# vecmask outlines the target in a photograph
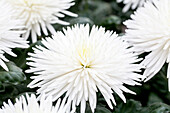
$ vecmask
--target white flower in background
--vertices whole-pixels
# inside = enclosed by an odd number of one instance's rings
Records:
[[[146,68],[144,75],[148,78],[144,81],[151,79],[154,75],[158,73],[166,61],[166,63],[168,63],[167,77],[170,78],[170,64],[169,66],[170,58],[170,0],[154,0],[154,4],[147,2],[143,8],[139,8],[131,17],[132,19],[127,21],[124,23],[127,27],[126,34],[125,38],[135,47],[136,52],[142,53],[146,52],[150,52],[145,58],[143,62],[142,63]],[[169,81],[169,89],[170,87],[170,79]]]
[[[0,0],[0,31],[0,66],[2,66],[7,72],[8,70],[8,69],[5,63],[6,62],[8,62],[8,59],[5,58],[4,53],[6,53],[12,56],[16,57],[16,55],[10,50],[13,48],[24,48],[28,47],[27,42],[20,38],[20,34],[24,33],[25,31],[19,29],[23,29],[23,26],[20,25],[21,20],[15,20],[12,15],[14,12],[9,4],[6,3],[6,0]]]
[[[143,6],[146,1],[154,1],[152,0],[117,0],[118,4],[119,2],[123,2],[125,5],[124,9],[123,7],[123,12],[127,12],[130,8],[135,9],[138,7],[139,7]]]
[[[115,100],[113,96],[113,92],[117,93],[122,100],[126,102],[123,92],[134,94],[135,93],[126,88],[124,84],[135,86],[133,85],[140,85],[138,82],[143,76],[133,72],[139,72],[141,68],[141,65],[135,63],[141,60],[137,58],[137,55],[132,53],[132,48],[127,48],[129,47],[127,43],[123,42],[121,38],[118,38],[116,34],[110,31],[105,31],[105,29],[101,27],[100,28],[93,26],[91,32],[89,25],[75,25],[74,27],[65,29],[61,32],[57,32],[52,38],[48,38],[41,43],[46,47],[38,46],[34,49],[34,53],[28,53],[31,57],[26,60],[33,61],[26,64],[32,66],[27,72],[32,72],[39,75],[30,77],[34,80],[27,86],[31,88],[38,87],[37,93],[41,96],[45,92],[46,96],[51,95],[53,96],[53,101],[57,100],[61,96],[66,93],[65,98],[67,98],[67,103],[72,104],[73,108],[81,103],[81,113],[85,112],[86,105],[86,101],[89,101],[92,112],[95,110],[97,101],[96,92],[100,91],[104,97],[110,108],[113,109],[112,102],[116,105]]]
[[[48,35],[48,30],[53,34],[56,32],[52,25],[50,24],[54,24],[56,23],[64,25],[69,25],[69,23],[61,20],[59,19],[65,17],[65,15],[76,17],[77,15],[72,13],[66,10],[68,9],[72,6],[74,5],[74,0],[8,0],[12,5],[16,11],[14,15],[19,18],[23,19],[23,21],[26,27],[27,27],[27,31],[23,36],[25,39],[26,41],[31,33],[32,43],[33,41],[33,43],[37,41],[37,35],[40,36],[41,36],[41,30],[46,35]]]
[[[30,95],[30,97],[27,93],[26,96],[27,97],[22,96],[18,99],[16,99],[16,103],[14,104],[9,100],[8,99],[8,103],[4,103],[2,108],[0,109],[0,113],[66,113],[65,110],[66,110],[65,108],[65,104],[63,103],[64,101],[61,103],[61,99],[58,99],[58,100],[55,106],[52,105],[52,99],[53,98],[49,97],[45,99],[46,98],[41,98],[40,102],[40,104],[37,100],[36,96],[33,94]],[[69,111],[68,113],[70,113]]]

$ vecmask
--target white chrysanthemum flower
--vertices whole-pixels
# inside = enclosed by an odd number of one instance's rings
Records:
[[[66,109],[64,101],[61,104],[61,99],[58,99],[58,100],[55,106],[54,107],[52,103],[52,99],[53,98],[49,97],[45,99],[46,98],[41,98],[40,103],[34,94],[31,94],[30,97],[27,93],[26,96],[27,97],[22,96],[18,99],[16,99],[16,103],[14,104],[9,100],[8,99],[8,103],[4,103],[3,107],[0,109],[0,113],[66,113]],[[67,112],[70,113],[72,112]]]
[[[10,54],[11,55],[15,57],[16,55],[10,50],[13,48],[24,48],[28,47],[26,40],[25,42],[21,37],[20,39],[20,34],[24,33],[25,31],[19,29],[23,29],[23,26],[20,25],[21,20],[17,20],[13,19],[13,18],[12,14],[14,13],[10,5],[5,2],[7,1],[3,0],[0,0],[0,9],[1,7],[0,12],[0,66],[2,66],[7,72],[8,70],[8,69],[5,63],[3,63],[5,62],[3,61],[8,62],[8,59],[5,58],[4,53]]]
[[[37,91],[40,96],[44,93],[48,96],[48,95],[52,95],[54,101],[60,97],[61,95],[66,94],[65,97],[68,103],[72,104],[73,108],[81,103],[81,113],[85,112],[86,105],[86,101],[89,101],[92,112],[95,110],[97,101],[96,92],[100,91],[104,97],[110,108],[113,108],[112,101],[116,106],[115,100],[112,94],[113,92],[117,93],[124,102],[126,102],[123,92],[135,94],[135,93],[126,88],[123,84],[133,85],[140,85],[138,82],[142,76],[133,72],[139,72],[141,68],[141,65],[135,63],[141,59],[137,59],[137,56],[131,52],[133,48],[127,48],[129,47],[127,43],[123,42],[121,38],[118,38],[116,34],[110,31],[105,31],[105,29],[101,27],[100,28],[93,26],[91,32],[89,25],[83,26],[85,25],[75,25],[73,28],[68,27],[66,31],[64,28],[63,32],[57,32],[52,38],[48,38],[41,43],[46,47],[38,46],[34,50],[35,53],[28,53],[31,57],[27,59],[34,62],[27,62],[28,65],[33,66],[26,72],[34,72],[34,74],[39,74],[30,78],[35,79],[27,86],[31,88],[39,87],[38,91]]]
[[[142,63],[146,68],[144,74],[147,78],[148,77],[145,81],[149,80],[151,78],[157,73],[158,73],[166,61],[166,63],[170,63],[170,31],[169,33],[170,27],[170,0],[155,0],[154,3],[147,2],[143,8],[138,9],[135,13],[136,14],[131,15],[132,20],[129,20],[124,23],[127,27],[126,34],[125,38],[131,43],[132,43],[135,48],[136,51],[141,53],[146,52],[151,52],[145,58],[145,59]],[[167,73],[167,77],[170,78],[170,66],[169,64]],[[169,81],[169,89],[170,87],[170,79]]]
[[[117,0],[118,4],[119,2],[123,2],[125,5],[124,9],[123,7],[123,12],[127,12],[130,8],[135,9],[138,7],[139,7],[143,6],[146,1],[154,1],[152,0]]]
[[[56,32],[52,25],[50,24],[54,24],[56,23],[64,25],[68,25],[70,23],[63,21],[59,19],[62,18],[66,15],[67,15],[75,17],[78,15],[72,13],[66,10],[68,9],[72,6],[74,5],[74,0],[7,0],[13,5],[14,9],[16,9],[17,10],[14,15],[19,18],[23,19],[23,21],[26,27],[27,27],[27,31],[23,36],[25,39],[26,41],[31,33],[32,42],[36,42],[37,40],[37,35],[40,36],[41,36],[41,30],[42,28],[42,32],[46,35],[48,35],[48,30],[53,34]]]

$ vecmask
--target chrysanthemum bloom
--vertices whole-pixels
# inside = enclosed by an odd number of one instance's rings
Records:
[[[62,18],[66,15],[76,17],[77,15],[66,10],[68,9],[72,6],[74,5],[74,0],[8,0],[12,5],[16,11],[14,14],[17,17],[23,19],[23,21],[26,27],[27,27],[27,31],[23,36],[25,39],[26,41],[31,33],[32,43],[33,41],[33,43],[37,41],[37,35],[40,36],[41,36],[41,30],[46,35],[48,35],[48,30],[53,34],[56,32],[52,25],[50,24],[54,24],[56,23],[64,25],[68,25],[70,23],[63,21],[59,19]]]
[[[46,98],[41,98],[40,103],[34,94],[30,94],[32,95],[30,97],[27,93],[26,96],[27,97],[22,96],[18,99],[16,99],[16,103],[14,104],[9,100],[8,99],[8,103],[4,103],[4,106],[0,109],[0,113],[66,113],[65,110],[66,110],[65,108],[65,104],[62,102],[61,104],[61,99],[58,99],[58,100],[55,106],[52,105],[52,99],[53,98],[49,97],[45,99]]]
[[[151,78],[157,73],[158,73],[164,64],[165,62],[169,64],[170,60],[170,31],[169,33],[170,27],[170,0],[154,0],[154,4],[149,2],[146,3],[143,8],[139,8],[131,17],[132,19],[125,22],[125,24],[127,27],[126,34],[125,38],[135,47],[136,52],[142,53],[147,52],[151,52],[145,58],[145,59],[142,63],[146,68],[144,74],[147,78],[145,81],[149,80]],[[167,76],[169,79],[170,75],[170,65],[168,67]],[[170,89],[170,85],[169,83],[169,87]]]
[[[135,9],[138,7],[139,7],[143,6],[146,1],[154,1],[152,0],[117,0],[117,2],[123,2],[125,5],[124,9],[123,7],[123,12],[127,12],[130,8]]]
[[[28,47],[26,40],[25,42],[21,37],[20,39],[20,34],[24,33],[24,31],[19,29],[23,29],[23,26],[20,25],[21,20],[17,20],[13,19],[13,18],[12,14],[14,13],[10,5],[6,3],[6,0],[0,0],[0,9],[1,7],[0,12],[0,66],[2,66],[7,72],[8,70],[8,69],[5,63],[3,63],[5,62],[3,61],[8,62],[8,59],[5,58],[4,53],[10,54],[11,55],[15,57],[16,55],[10,50],[13,48],[24,48]]]
[[[124,84],[135,86],[133,85],[140,85],[138,82],[142,76],[133,72],[139,72],[142,66],[138,64],[133,64],[141,60],[137,58],[136,54],[133,54],[127,43],[123,42],[121,38],[118,38],[116,34],[110,31],[105,31],[105,29],[101,27],[99,28],[94,25],[90,31],[89,25],[83,26],[85,25],[76,25],[71,28],[69,27],[63,30],[64,33],[58,31],[52,38],[48,38],[42,42],[45,47],[39,46],[36,48],[34,48],[34,53],[28,53],[31,57],[27,59],[33,62],[26,63],[32,67],[26,72],[34,72],[34,74],[38,74],[37,76],[33,76],[30,78],[35,79],[27,86],[31,88],[39,87],[37,92],[41,96],[44,92],[47,96],[52,95],[54,101],[60,97],[61,95],[66,94],[65,97],[70,105],[75,106],[81,104],[81,113],[85,112],[86,105],[86,101],[89,101],[92,112],[95,110],[97,101],[96,92],[100,91],[103,96],[111,109],[113,108],[112,101],[116,106],[115,100],[112,94],[113,92],[117,93],[124,102],[126,102],[123,92],[134,94],[135,93],[126,88]]]

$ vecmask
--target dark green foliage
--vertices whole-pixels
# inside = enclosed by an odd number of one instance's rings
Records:
[[[140,102],[133,100],[128,100],[127,103],[124,103],[118,104],[118,107],[116,107],[114,112],[112,113],[139,113],[140,109],[141,111],[142,104],[141,106]]]
[[[19,94],[26,91],[30,91],[29,90],[26,86],[26,82],[27,83],[25,74],[21,71],[23,70],[18,67],[12,62],[7,62],[9,63],[6,63],[9,69],[9,71],[7,72],[5,71],[0,67],[1,72],[0,70],[0,106],[1,106],[3,101],[5,101],[10,98],[11,99],[13,99]]]
[[[146,107],[142,107],[140,103],[140,102],[133,100],[128,100],[127,103],[122,103],[119,105],[118,106],[113,113],[169,113],[170,111],[170,106],[166,104],[159,102],[154,103]]]
[[[0,74],[0,81],[1,85],[6,84],[11,84],[15,85],[19,84],[25,80],[26,80],[26,78],[24,74],[20,68],[16,66],[13,62],[10,62],[6,63],[6,64],[9,70],[8,72],[6,71],[4,71],[1,67]]]
[[[153,103],[153,104],[148,106],[148,107],[143,108],[140,112],[141,113],[169,113],[170,111],[170,106],[166,104],[158,102],[159,103]]]

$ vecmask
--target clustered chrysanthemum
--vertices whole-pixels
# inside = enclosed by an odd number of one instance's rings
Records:
[[[56,23],[64,25],[68,25],[69,23],[59,19],[67,15],[75,17],[78,15],[67,11],[69,8],[74,5],[74,0],[0,0],[0,51],[0,65],[8,72],[8,68],[5,63],[9,60],[5,58],[4,53],[16,56],[11,50],[13,48],[26,48],[28,46],[26,41],[31,33],[32,42],[37,42],[37,35],[41,36],[43,32],[47,36],[49,31],[53,36],[41,40],[42,44],[33,48],[34,53],[28,53],[30,57],[27,60],[27,64],[31,67],[25,72],[36,74],[31,77],[32,80],[28,87],[33,88],[38,88],[37,93],[39,95],[39,99],[33,94],[19,97],[14,104],[9,100],[8,103],[4,103],[2,108],[0,108],[0,113],[72,113],[76,111],[76,106],[80,106],[81,113],[85,113],[86,105],[88,101],[92,111],[94,113],[97,105],[97,93],[101,93],[110,108],[113,109],[113,104],[116,105],[113,93],[115,93],[126,103],[126,99],[123,93],[128,93],[135,94],[135,93],[124,86],[129,84],[130,86],[139,85],[141,80],[147,81],[160,71],[165,62],[168,63],[167,77],[170,78],[170,31],[170,0],[117,0],[118,2],[122,2],[126,5],[123,10],[125,13],[131,6],[133,10],[139,6],[145,6],[139,8],[135,13],[131,15],[131,19],[123,23],[127,26],[125,35],[120,37],[112,31],[107,31],[102,27],[93,26],[90,28],[89,24],[83,25],[85,24],[76,25],[56,32],[52,25]],[[149,53],[142,62],[138,55],[147,52]],[[145,68],[143,75],[139,74],[144,66]],[[55,106],[53,106],[53,102],[58,100]],[[170,79],[169,81],[169,92],[170,90]]]
[[[20,36],[21,34],[25,32],[25,31],[21,29],[23,29],[23,25],[21,24],[21,20],[15,19],[13,18],[13,14],[14,12],[9,4],[7,4],[5,0],[0,0],[0,31],[0,66],[1,66],[7,71],[8,71],[8,67],[6,66],[5,62],[8,62],[9,60],[5,58],[4,53],[6,53],[12,56],[16,57],[17,55],[13,53],[11,49],[14,48],[26,48],[28,47],[27,42],[23,40]]]
[[[123,7],[123,12],[127,12],[130,8],[135,9],[138,7],[139,7],[143,6],[146,1],[154,1],[152,0],[117,0],[117,2],[123,2],[125,5],[124,9]]]
[[[166,63],[168,63],[167,77],[170,78],[170,64],[169,66],[170,58],[170,31],[169,33],[170,27],[170,1],[168,0],[155,0],[153,3],[149,2],[146,3],[144,7],[137,10],[131,17],[132,19],[125,22],[125,24],[127,27],[126,34],[124,38],[128,40],[134,47],[136,52],[142,53],[147,52],[149,52],[149,55],[147,55],[142,63],[146,68],[144,75],[148,78],[144,81],[151,79],[154,75],[158,73],[166,61]],[[170,87],[170,79],[169,81],[169,89]]]
[[[110,108],[113,108],[112,102],[116,105],[115,99],[112,94],[113,92],[117,93],[122,100],[126,102],[123,92],[134,94],[134,92],[126,88],[124,84],[135,86],[133,85],[141,85],[137,82],[143,77],[135,72],[140,72],[141,65],[135,63],[139,61],[137,55],[132,53],[132,50],[127,43],[123,42],[122,38],[118,38],[116,34],[111,31],[106,31],[106,33],[104,28],[100,27],[93,26],[90,32],[90,25],[76,25],[71,28],[69,27],[63,30],[64,33],[58,32],[51,38],[47,38],[42,40],[42,44],[46,47],[38,46],[34,49],[34,53],[28,53],[31,57],[27,59],[33,62],[26,63],[32,67],[26,72],[32,72],[38,76],[32,76],[33,81],[28,85],[30,88],[39,87],[37,93],[41,95],[44,94],[48,95],[52,95],[54,101],[64,94],[66,94],[65,97],[70,105],[75,106],[81,104],[81,113],[85,112],[86,105],[86,101],[89,101],[92,112],[95,110],[97,101],[96,92],[100,91]]]
[[[55,30],[51,24],[55,24],[56,23],[64,25],[68,25],[70,23],[61,20],[60,18],[62,18],[66,15],[76,17],[77,15],[66,10],[69,8],[74,5],[74,0],[6,0],[12,5],[14,10],[16,10],[16,12],[14,14],[16,18],[20,18],[23,20],[23,24],[26,26],[27,30],[26,34],[25,32],[23,36],[26,41],[31,33],[32,41],[33,43],[37,41],[37,35],[40,36],[42,35],[41,30],[47,37],[48,33],[48,29],[52,34],[55,34],[56,31]]]
[[[14,104],[10,101],[12,100],[8,100],[8,103],[4,103],[2,108],[0,109],[0,113],[66,113],[66,107],[64,101],[61,103],[61,99],[58,99],[58,100],[55,106],[54,107],[52,103],[52,99],[51,97],[45,98],[44,99],[44,95],[42,99],[41,97],[40,103],[34,94],[31,94],[30,97],[27,93],[26,96],[22,96],[18,99],[16,99],[16,103]],[[68,113],[70,113],[69,111]]]

